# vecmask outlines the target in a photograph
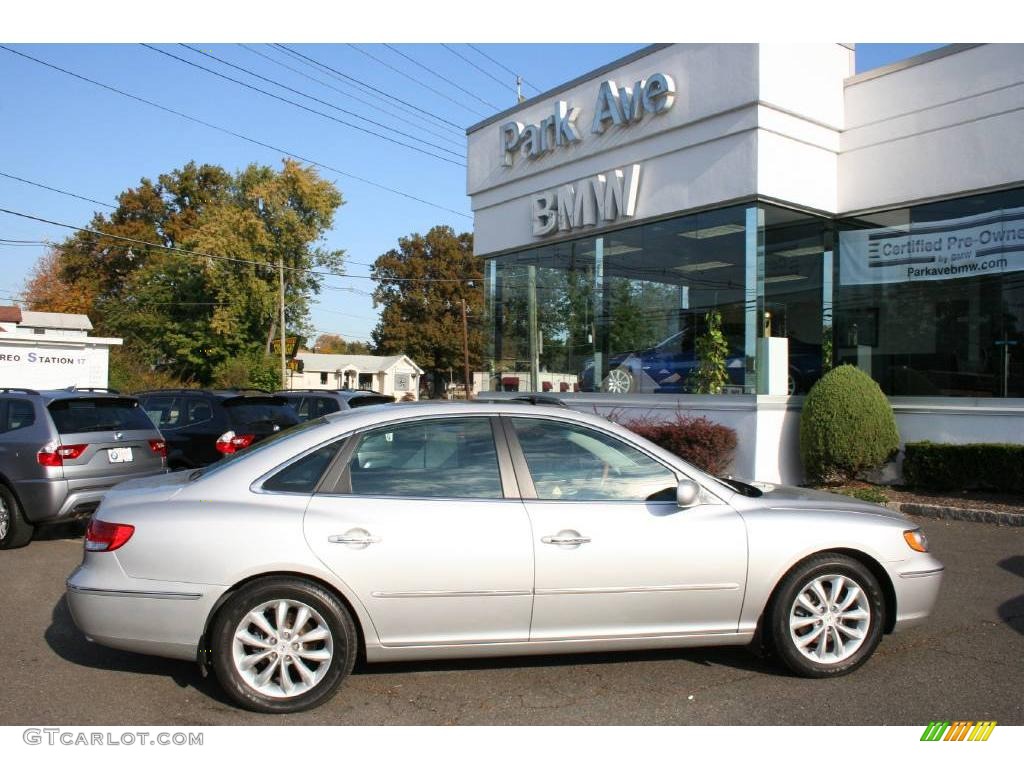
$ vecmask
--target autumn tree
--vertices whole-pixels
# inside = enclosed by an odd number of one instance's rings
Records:
[[[283,259],[286,287],[286,322],[288,333],[301,335],[308,330],[309,299],[320,290],[324,277],[316,269],[339,272],[344,253],[322,247],[322,235],[330,228],[343,197],[333,184],[320,178],[314,169],[286,159],[279,171],[255,163],[234,174],[215,165],[189,164],[153,180],[146,179],[119,195],[117,208],[110,215],[96,214],[87,227],[56,247],[49,261],[41,262],[28,286],[28,307],[39,310],[68,311],[58,300],[62,295],[75,296],[75,309],[89,315],[99,335],[120,336],[137,357],[182,379],[207,384],[228,361],[261,355],[275,327],[278,310],[278,259]]]
[[[379,354],[405,354],[432,375],[436,395],[442,371],[447,376],[448,369],[463,371],[463,348],[462,299],[466,301],[468,312],[470,370],[479,370],[483,360],[484,338],[482,321],[483,313],[483,276],[481,259],[473,256],[472,233],[456,234],[450,226],[435,226],[425,236],[418,233],[399,239],[398,248],[381,255],[375,262],[370,276],[378,282],[374,292],[374,305],[383,307],[379,322],[372,335]]]
[[[313,347],[314,353],[329,354],[353,354],[370,355],[374,352],[368,343],[360,341],[347,341],[338,334],[324,333],[317,337]]]

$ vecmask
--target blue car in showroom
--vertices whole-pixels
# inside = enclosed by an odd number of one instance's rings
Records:
[[[600,382],[600,390],[611,394],[648,393],[692,393],[692,375],[700,363],[692,344],[684,345],[688,331],[681,330],[650,348],[613,354],[609,359],[608,372]],[[821,374],[821,347],[789,338],[788,394],[805,394]],[[731,387],[743,388],[745,379],[745,356],[741,349],[731,348],[726,360],[726,368]],[[580,390],[595,392],[594,358],[585,359],[580,376]]]

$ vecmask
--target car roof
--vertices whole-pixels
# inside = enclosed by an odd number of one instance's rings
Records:
[[[70,387],[63,389],[46,389],[38,390],[27,388],[9,387],[11,388],[0,388],[0,396],[5,395],[38,397],[48,404],[57,400],[80,399],[87,398],[91,399],[102,398],[135,400],[134,396],[120,393],[117,389],[99,388],[82,388]]]
[[[135,397],[158,395],[180,394],[207,395],[223,400],[235,398],[256,397],[275,397],[280,395],[259,389],[225,389],[191,388],[184,387],[180,388],[169,388],[141,391],[136,393]]]

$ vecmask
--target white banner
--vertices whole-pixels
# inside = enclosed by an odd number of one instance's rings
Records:
[[[1014,208],[943,221],[915,223],[905,227],[890,227],[840,232],[840,285],[864,285],[943,280],[991,275],[1024,270],[1024,208]]]

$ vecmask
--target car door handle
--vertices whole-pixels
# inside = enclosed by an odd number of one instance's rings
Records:
[[[380,537],[373,536],[367,531],[363,529],[353,529],[339,535],[330,535],[327,540],[332,543],[339,543],[354,547],[362,548],[381,541]]]
[[[555,535],[545,536],[541,538],[542,543],[564,546],[577,546],[591,542],[591,538],[583,536],[575,531],[561,531]]]

